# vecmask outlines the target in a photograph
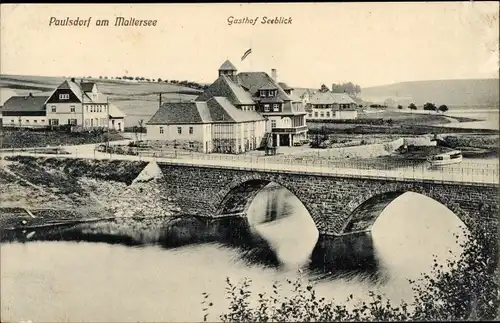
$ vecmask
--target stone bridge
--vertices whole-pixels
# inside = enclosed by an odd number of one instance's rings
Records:
[[[207,217],[244,216],[253,199],[268,183],[275,182],[292,192],[303,204],[310,214],[320,234],[327,235],[339,235],[369,230],[384,208],[393,200],[406,192],[415,192],[431,198],[439,202],[455,213],[467,226],[474,226],[478,224],[489,226],[496,232],[498,225],[498,198],[499,188],[498,184],[467,183],[449,182],[433,180],[396,179],[362,176],[327,174],[281,170],[261,170],[199,165],[186,165],[158,162],[166,180],[165,194],[177,203],[183,212]]]

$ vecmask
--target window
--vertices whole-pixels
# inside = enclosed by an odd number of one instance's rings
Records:
[[[278,104],[273,104],[273,111],[275,112],[279,112],[280,105]]]
[[[59,94],[59,99],[62,100],[68,100],[70,96],[68,95],[70,94]]]
[[[90,107],[86,106],[86,112],[89,112],[89,108]]]
[[[193,134],[194,129],[192,128],[194,127],[189,127],[189,134]]]
[[[271,120],[271,128],[276,128],[277,124],[276,126],[276,120]]]
[[[314,112],[314,117],[318,117],[318,112]]]
[[[37,120],[35,118],[34,123],[37,123]]]
[[[164,128],[163,127],[159,127],[159,133],[162,134],[164,133]]]
[[[310,113],[309,112],[308,117],[313,117],[313,115],[314,114]]]
[[[54,106],[51,106],[51,112],[55,113],[56,111],[56,106],[52,105]]]
[[[178,134],[182,134],[182,127],[177,127],[177,130]]]
[[[70,106],[70,112],[75,112],[75,106]]]
[[[67,121],[68,125],[77,125],[77,119],[68,119]]]
[[[29,120],[27,119],[24,121],[27,123],[29,123]]]
[[[102,106],[99,106],[99,112],[102,112]]]
[[[275,95],[275,90],[269,90],[268,93],[269,98],[270,97],[274,97]]]
[[[323,118],[324,117],[324,113],[322,112],[321,111],[320,117]]]
[[[55,126],[59,125],[59,120],[57,119],[49,119],[49,125]]]
[[[15,120],[13,119],[11,119],[11,123],[15,123]]]
[[[330,117],[330,112],[328,112],[330,111],[326,112],[326,117]]]
[[[262,97],[266,97],[266,91],[262,90],[260,92],[260,96]]]
[[[189,142],[189,148],[194,148],[194,143],[193,142]]]
[[[270,110],[270,105],[269,104],[265,104],[264,107],[264,112],[269,112]]]

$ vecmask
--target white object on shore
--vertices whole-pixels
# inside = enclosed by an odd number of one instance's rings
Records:
[[[137,182],[146,182],[155,179],[159,179],[163,178],[163,174],[156,162],[150,162],[141,172],[134,180],[132,183],[133,184]]]
[[[463,158],[461,151],[457,150],[453,150],[439,154],[434,155],[429,157],[427,160],[430,164],[432,166],[443,166],[452,164],[456,164],[462,162]]]
[[[31,211],[26,208],[23,209],[29,214],[31,218],[37,218],[30,212]]]
[[[28,239],[29,239],[35,235],[35,231],[33,231],[29,233],[26,237]]]
[[[23,226],[25,224],[27,224],[27,222],[28,221],[24,220],[22,222]]]

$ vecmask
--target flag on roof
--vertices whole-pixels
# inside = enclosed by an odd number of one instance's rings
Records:
[[[250,49],[247,50],[243,55],[241,59],[242,62],[252,51],[251,47]]]

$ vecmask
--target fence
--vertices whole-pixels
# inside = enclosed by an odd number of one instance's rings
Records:
[[[51,154],[40,150],[34,150],[30,152],[4,152],[4,155],[35,155],[49,157],[57,157],[118,160],[172,162],[186,165],[244,169],[251,170],[281,172],[289,171],[299,173],[327,175],[337,175],[353,177],[368,177],[401,180],[424,180],[448,182],[499,184],[498,164],[490,163],[462,163],[434,169],[429,168],[426,163],[415,164],[408,161],[403,161],[395,166],[388,163],[358,160],[297,159],[292,156],[283,157],[269,156],[252,156],[213,154],[205,154],[175,150],[164,150],[155,152],[139,150],[137,155],[126,155],[98,152],[94,150],[76,150],[71,154],[61,154],[56,151]]]
[[[208,164],[216,166],[239,167],[268,170],[285,170],[314,173],[350,175],[360,177],[368,176],[387,177],[402,179],[422,179],[457,182],[486,183],[498,183],[499,173],[499,165],[494,163],[463,163],[437,168],[430,168],[427,163],[423,162],[418,163],[405,160],[394,161],[389,158],[380,162],[357,160],[300,159],[293,156],[280,157],[272,156],[249,156],[214,154],[204,154],[175,150],[164,150],[153,153],[140,150],[136,159],[142,159],[148,158],[158,161],[176,161],[188,164]]]

